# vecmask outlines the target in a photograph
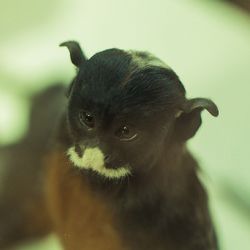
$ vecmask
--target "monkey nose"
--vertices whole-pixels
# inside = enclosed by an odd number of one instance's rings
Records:
[[[105,155],[104,158],[105,163],[110,163],[111,159],[111,156],[109,155]]]
[[[75,151],[80,158],[82,157],[85,149],[85,146],[84,145],[76,144],[75,145]]]

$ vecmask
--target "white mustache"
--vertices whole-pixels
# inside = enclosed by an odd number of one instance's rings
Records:
[[[123,166],[125,167],[120,167],[116,169],[109,169],[105,167],[104,156],[104,155],[101,150],[97,147],[93,148],[86,148],[83,153],[83,157],[79,157],[74,147],[70,147],[67,152],[67,156],[68,155],[70,160],[76,167],[86,169],[90,169],[99,174],[109,179],[116,179],[125,177],[132,174],[131,173],[131,172],[128,165]]]

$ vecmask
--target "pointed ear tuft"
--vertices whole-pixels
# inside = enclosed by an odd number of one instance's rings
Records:
[[[79,68],[86,60],[86,58],[80,46],[77,42],[73,41],[67,41],[60,44],[60,47],[64,47],[63,46],[67,47],[70,53],[70,57],[72,62],[75,66]]]
[[[218,116],[219,112],[217,107],[215,103],[208,99],[202,98],[195,98],[193,99],[187,100],[182,108],[182,110],[176,113],[175,135],[181,141],[185,141],[189,139],[195,135],[199,128],[202,122],[201,117],[201,111],[205,109],[212,115],[214,116]]]
[[[194,111],[192,110],[198,109],[202,110],[205,109],[212,115],[216,117],[219,115],[219,111],[216,105],[212,100],[204,98],[195,98],[187,101],[185,108],[184,106],[184,112],[188,113]]]

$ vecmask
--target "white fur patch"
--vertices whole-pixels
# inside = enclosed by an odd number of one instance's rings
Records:
[[[142,52],[134,51],[131,50],[127,52],[132,56],[132,58],[133,62],[139,66],[141,68],[143,68],[147,66],[157,66],[166,68],[170,68],[168,65],[158,58],[156,57],[152,54],[148,52],[143,52],[143,54],[142,56]]]
[[[92,148],[86,148],[82,157],[79,157],[78,155],[75,151],[74,147],[70,147],[67,153],[67,154],[72,163],[77,167],[86,169],[90,169],[103,176],[110,179],[116,179],[124,177],[130,175],[131,173],[128,167],[128,166],[121,167],[116,169],[109,169],[105,167],[104,159],[104,155],[98,147]]]

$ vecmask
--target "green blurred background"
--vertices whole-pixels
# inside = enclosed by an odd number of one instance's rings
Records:
[[[58,47],[59,43],[71,39],[79,41],[88,57],[101,50],[113,47],[150,51],[165,61],[178,73],[186,88],[188,97],[211,97],[220,109],[220,118],[214,119],[204,112],[203,117],[203,125],[196,137],[188,144],[199,160],[204,171],[204,179],[210,194],[210,203],[217,229],[222,250],[244,250],[250,247],[250,117],[250,18],[248,12],[224,1],[172,0],[108,0],[104,1],[90,0],[45,0],[41,1],[27,0],[0,0],[0,146],[16,142],[26,133],[30,107],[29,97],[53,83],[61,82],[68,83],[74,75],[74,69],[71,65],[67,51]],[[61,249],[54,235],[43,240],[17,248],[26,250],[36,249]],[[0,186],[4,170],[0,167]]]

